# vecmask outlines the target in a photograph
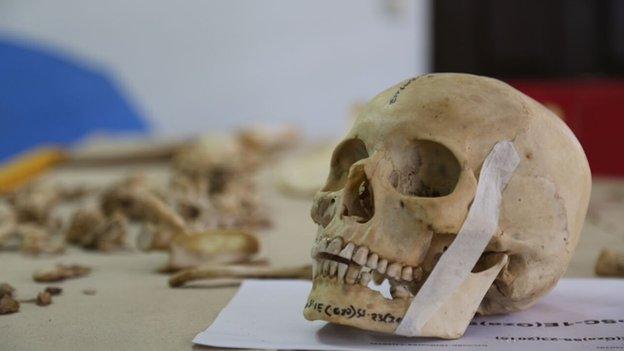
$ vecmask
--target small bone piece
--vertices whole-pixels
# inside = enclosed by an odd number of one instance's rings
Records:
[[[50,286],[46,287],[45,290],[43,290],[53,296],[56,296],[62,294],[63,289],[61,287]]]
[[[599,276],[620,277],[624,277],[624,253],[605,248],[601,252],[595,266],[595,273]]]
[[[52,302],[51,294],[48,292],[44,291],[39,293],[38,294],[36,298],[36,304],[39,306],[47,306],[51,304]]]
[[[189,282],[208,279],[208,280],[221,279],[246,279],[250,278],[263,279],[311,279],[312,275],[311,265],[291,267],[277,267],[263,266],[241,265],[230,265],[226,266],[214,265],[210,265],[184,270],[177,273],[169,279],[169,283],[170,287],[179,287]]]
[[[86,249],[102,251],[108,251],[121,248],[125,246],[125,240],[128,230],[128,224],[125,216],[119,212],[115,212],[106,218],[98,208],[94,209],[80,209],[75,212],[70,223],[66,236],[67,241],[78,245]]]
[[[85,276],[91,272],[91,268],[84,266],[75,264],[67,265],[60,264],[55,267],[38,271],[33,274],[33,279],[37,282],[55,282],[62,281],[66,279],[70,279]]]
[[[193,234],[179,234],[175,236],[171,243],[169,251],[169,260],[166,271],[176,271],[182,269],[189,268],[211,263],[240,263],[250,261],[259,251],[259,241],[256,236],[246,231],[231,229],[217,229]]]
[[[11,284],[5,283],[0,283],[0,297],[7,296],[11,296],[12,298],[14,291],[15,293],[15,288],[10,285]]]
[[[5,295],[1,297],[0,298],[0,315],[14,313],[18,311],[20,306],[19,302],[9,295]]]
[[[95,288],[86,288],[88,289],[83,289],[82,292],[84,295],[88,295],[91,296],[96,295],[97,291]]]

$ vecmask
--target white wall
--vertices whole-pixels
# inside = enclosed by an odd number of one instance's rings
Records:
[[[228,129],[252,121],[290,121],[305,127],[311,135],[340,135],[346,124],[345,117],[352,102],[372,97],[375,93],[405,78],[428,70],[429,44],[429,6],[426,0],[377,0],[305,1],[205,0],[185,1],[145,0],[136,1],[118,0],[96,1],[74,0],[2,0],[0,4],[0,32],[42,42],[96,62],[114,74],[146,114],[159,134],[189,134],[203,131]]]

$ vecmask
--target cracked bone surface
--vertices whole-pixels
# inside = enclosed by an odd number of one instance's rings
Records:
[[[492,284],[485,279],[471,279],[470,284],[488,284],[477,312],[483,315],[512,312],[528,308],[553,288],[565,271],[579,239],[588,204],[591,187],[591,175],[585,155],[578,141],[564,123],[545,107],[506,84],[494,79],[464,74],[428,74],[401,82],[376,96],[363,108],[350,132],[334,150],[326,185],[315,195],[311,216],[320,229],[312,248],[313,268],[313,287],[303,314],[308,320],[322,320],[369,330],[392,333],[396,330],[411,302],[463,225],[475,195],[480,170],[486,157],[497,142],[510,140],[522,159],[503,192],[498,227],[472,272],[491,272],[492,257],[498,257],[497,267],[504,266]],[[446,338],[460,337],[462,333],[450,335],[445,331],[453,325],[455,317],[467,314],[462,294],[453,294],[444,305],[444,318],[435,317],[428,335]]]

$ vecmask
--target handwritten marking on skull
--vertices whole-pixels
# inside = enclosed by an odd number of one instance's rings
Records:
[[[398,317],[388,313],[378,313],[367,311],[366,309],[358,308],[352,305],[346,306],[334,306],[334,305],[321,302],[311,299],[305,304],[305,309],[310,309],[320,313],[324,313],[327,317],[340,316],[350,319],[357,318],[357,319],[366,318],[370,318],[372,321],[384,323],[393,323],[397,324],[402,321],[402,317]]]
[[[391,99],[389,100],[388,105],[392,105],[393,104],[397,101],[398,97],[402,91],[414,81],[418,78],[416,77],[410,79],[400,86],[398,90],[394,93]]]

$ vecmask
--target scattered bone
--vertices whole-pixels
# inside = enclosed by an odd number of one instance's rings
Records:
[[[51,215],[52,211],[61,199],[57,191],[48,186],[35,182],[23,186],[16,191],[10,198],[16,213],[18,221],[22,223],[28,222],[42,226],[46,226]]]
[[[169,250],[172,239],[178,232],[176,230],[161,224],[145,223],[138,236],[137,235],[136,247],[143,251],[150,251],[154,250],[159,251],[164,251]]]
[[[5,295],[1,297],[0,298],[0,315],[14,313],[19,311],[20,303],[11,296],[9,295]]]
[[[193,234],[179,234],[175,236],[171,242],[169,253],[169,261],[167,267],[167,271],[175,271],[210,263],[240,263],[250,261],[259,251],[259,241],[254,235],[246,231],[231,229],[217,229]]]
[[[52,302],[51,294],[49,292],[45,291],[38,293],[37,297],[36,298],[36,304],[39,306],[47,306],[51,304]]]
[[[300,138],[300,132],[292,126],[288,125],[279,125],[273,126],[263,125],[259,125],[240,131],[237,136],[240,143],[247,152],[255,153],[265,160],[272,157],[278,152],[285,150],[294,146]]]
[[[169,280],[170,287],[179,287],[189,282],[206,279],[210,280],[227,278],[228,279],[247,279],[251,278],[260,279],[311,279],[312,274],[310,265],[291,267],[281,267],[242,265],[229,265],[225,266],[219,265],[208,265],[184,270],[173,275]]]
[[[110,216],[117,212],[124,214],[128,218],[136,220],[143,220],[155,223],[160,223],[168,226],[176,230],[183,231],[185,227],[184,219],[168,205],[152,190],[148,188],[143,178],[135,177],[126,180],[113,186],[104,192],[101,201],[101,206],[103,211],[106,216]]]
[[[47,287],[46,287],[44,291],[48,293],[52,296],[56,296],[62,294],[63,289],[61,287],[49,286]]]
[[[65,248],[64,241],[59,237],[50,235],[46,229],[34,223],[20,223],[9,226],[5,226],[0,229],[0,250],[18,250],[24,253],[33,255],[48,254],[58,254],[64,252]]]
[[[87,249],[102,251],[109,251],[124,247],[128,229],[127,221],[125,216],[118,212],[113,213],[110,217],[105,217],[99,209],[82,209],[75,212],[66,235],[68,241]]]
[[[605,248],[601,252],[595,266],[595,272],[598,276],[613,277],[624,277],[624,253]]]
[[[82,292],[84,295],[88,295],[91,296],[96,295],[97,291],[95,288],[86,288],[88,289],[83,289]]]
[[[11,284],[5,283],[0,283],[0,297],[7,296],[11,296],[12,298],[14,291],[15,293],[15,288],[10,285]]]
[[[66,239],[69,243],[78,244],[82,246],[86,234],[102,223],[105,219],[103,212],[98,208],[80,208],[74,212],[70,220],[68,228],[65,235]]]
[[[92,269],[85,266],[75,264],[69,265],[58,264],[56,267],[42,270],[38,271],[33,274],[33,279],[37,282],[58,282],[63,280],[68,279],[76,278],[88,275]]]

